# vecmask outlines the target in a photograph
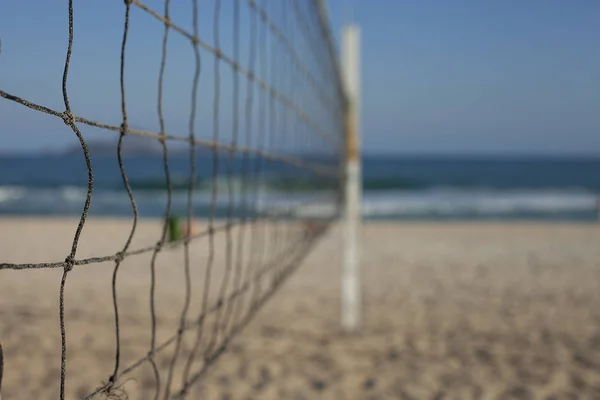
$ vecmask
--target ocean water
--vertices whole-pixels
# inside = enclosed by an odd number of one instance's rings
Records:
[[[563,220],[596,221],[596,202],[600,195],[600,159],[561,159],[523,158],[504,159],[380,156],[365,156],[363,160],[363,216],[367,219],[426,220]],[[272,162],[238,158],[228,164],[227,156],[222,155],[217,170],[211,157],[202,157],[197,160],[197,178],[193,199],[194,214],[200,218],[209,216],[212,211],[217,217],[247,215],[257,212],[316,217],[326,217],[335,212],[336,182]],[[79,216],[83,208],[88,180],[83,155],[61,156],[0,156],[0,215],[46,215]],[[163,168],[160,156],[130,156],[124,156],[124,165],[141,216],[155,217],[164,215],[167,199]],[[91,216],[132,216],[132,207],[121,178],[116,156],[97,156],[92,159],[95,182],[90,212]],[[171,202],[173,212],[186,215],[189,162],[186,155],[170,157],[169,164],[173,190]],[[335,160],[319,160],[333,164]]]

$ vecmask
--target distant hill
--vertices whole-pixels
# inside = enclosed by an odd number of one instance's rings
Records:
[[[122,155],[155,155],[160,156],[162,153],[162,146],[158,140],[136,135],[128,135],[123,138]],[[118,138],[113,138],[113,140],[86,140],[86,144],[91,155],[98,156],[111,156],[117,154]],[[189,144],[181,141],[167,141],[169,155],[177,156],[189,154]],[[271,150],[275,153],[288,154],[310,161],[317,162],[324,156],[317,153],[313,154],[292,153],[288,150]],[[63,149],[58,151],[58,155],[75,155],[82,154],[80,143],[76,142],[71,145]],[[214,149],[202,146],[196,146],[195,153],[197,157],[212,157]],[[229,157],[230,153],[229,149],[222,148],[217,151],[220,157]],[[240,158],[244,154],[239,151],[233,152],[234,158]],[[57,154],[57,151],[51,151],[52,154]]]
[[[163,151],[159,141],[138,136],[131,135],[123,138],[122,151],[123,154],[132,155],[148,155],[159,154]],[[118,145],[118,139],[113,140],[106,140],[86,141],[86,144],[90,153],[94,155],[112,155],[116,154]],[[65,148],[61,153],[65,155],[81,154],[82,150],[80,144],[78,143]]]
[[[122,155],[155,155],[160,156],[162,153],[162,146],[158,140],[134,135],[128,135],[123,139]],[[113,140],[85,140],[90,154],[96,156],[117,155],[118,139]],[[179,141],[168,141],[167,144],[170,156],[189,155],[189,144]],[[61,155],[72,155],[81,154],[82,150],[79,143],[75,143],[57,152]],[[201,146],[196,146],[196,157],[211,157],[214,150]],[[229,157],[229,151],[222,149],[218,151],[222,157]],[[242,153],[235,153],[238,157]],[[52,153],[57,154],[54,150]]]

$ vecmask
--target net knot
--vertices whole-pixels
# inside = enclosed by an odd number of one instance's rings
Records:
[[[64,267],[67,272],[72,270],[74,266],[75,262],[73,255],[70,255],[65,259],[64,263]]]
[[[65,123],[66,124],[70,126],[74,125],[75,121],[75,117],[71,111],[68,110],[62,113],[62,118]]]
[[[121,263],[125,258],[125,252],[123,251],[121,251],[115,254],[115,261],[119,263]]]
[[[120,134],[123,135],[127,135],[127,134],[128,128],[129,130],[128,124],[125,120],[120,126]]]
[[[102,391],[105,395],[109,395],[113,392],[114,386],[116,382],[116,375],[114,374],[110,376],[107,382],[104,386],[105,386],[103,390]]]

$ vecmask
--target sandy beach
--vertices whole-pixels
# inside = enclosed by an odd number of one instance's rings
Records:
[[[365,223],[363,234],[363,274],[364,316],[362,333],[350,337],[339,332],[340,227],[333,227],[320,241],[298,269],[267,302],[196,385],[190,387],[189,399],[466,399],[600,399],[600,226],[592,224],[526,223]],[[0,334],[6,363],[2,399],[58,399],[61,342],[58,314],[58,298],[62,269],[0,270]],[[115,329],[111,287],[114,261],[77,266],[67,275],[65,307],[68,361],[66,387],[67,399],[79,399],[90,393],[113,373],[115,360]],[[119,271],[117,287],[120,320],[121,350],[120,371],[147,354],[151,346],[149,296],[151,251],[124,259]],[[59,262],[68,255],[77,219],[4,218],[0,220],[0,262],[13,263]],[[156,259],[156,344],[165,341],[177,331],[185,298],[184,254],[182,248],[163,250]],[[77,260],[120,252],[132,224],[129,220],[89,219],[82,234]],[[210,244],[206,237],[190,244],[191,303],[188,314],[190,324],[201,310],[203,280]],[[118,382],[112,398],[153,399],[154,379],[150,362],[145,362]],[[227,259],[226,236],[223,231],[215,236],[215,254],[210,299],[216,300]],[[157,221],[140,221],[131,249],[155,245],[161,231]],[[185,335],[171,387],[173,392],[181,386],[181,372],[197,331],[192,328]],[[174,345],[170,345],[156,358],[163,391]],[[233,230],[232,238],[250,237],[252,232]],[[272,237],[294,238],[293,227]],[[240,251],[244,260],[251,259],[248,246]],[[202,366],[194,362],[192,374]],[[210,333],[210,317],[205,326]]]

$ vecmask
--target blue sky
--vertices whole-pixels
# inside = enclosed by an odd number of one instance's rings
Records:
[[[502,1],[460,0],[353,0],[353,15],[362,32],[362,131],[364,151],[413,153],[582,154],[600,155],[600,2],[596,0],[508,0]],[[0,89],[62,111],[61,79],[67,39],[67,0],[6,1],[0,7],[0,37],[3,43],[0,58]],[[75,0],[75,40],[69,90],[73,111],[81,116],[118,125],[120,121],[119,62],[124,3],[116,0],[98,2]],[[157,131],[156,88],[163,25],[134,6],[128,54],[127,85],[130,122],[136,127]],[[60,147],[75,143],[73,134],[60,121],[0,98],[0,136],[2,151],[25,151]],[[173,34],[170,41],[165,108],[167,130],[187,135],[190,87],[194,63],[188,40]],[[208,124],[212,114],[212,58],[204,54],[199,96],[199,124]],[[212,44],[213,2],[201,0],[200,37]],[[222,0],[221,38],[224,50],[231,52],[231,0]],[[190,1],[173,0],[172,18],[191,30]],[[345,17],[345,0],[329,0],[333,28],[338,32]],[[224,99],[221,108],[224,132],[231,127],[231,100]],[[231,71],[222,68],[223,94],[231,96]],[[110,134],[97,129],[81,127],[86,138],[97,139]],[[244,13],[241,23],[242,38],[247,38],[249,24]],[[161,0],[148,0],[145,4],[162,12]],[[242,59],[248,53],[242,48]]]

